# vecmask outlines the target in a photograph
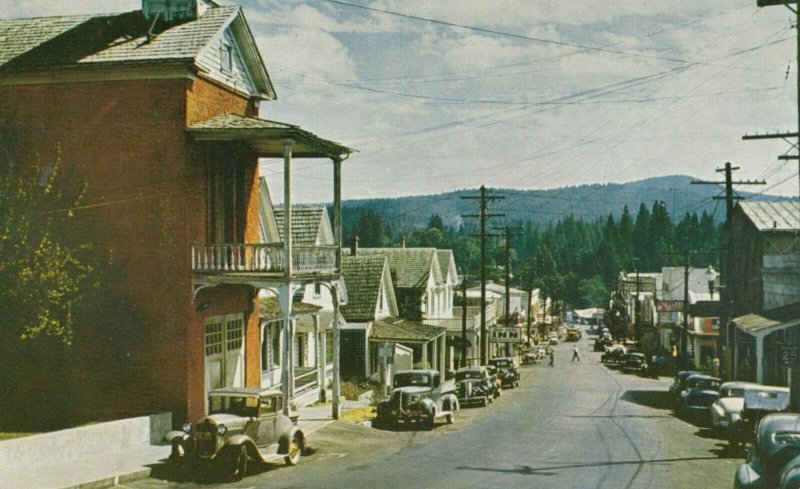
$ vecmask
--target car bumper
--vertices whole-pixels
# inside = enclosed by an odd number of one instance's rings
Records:
[[[476,404],[486,402],[487,398],[490,394],[485,395],[477,396],[462,397],[458,397],[458,401],[460,405]]]

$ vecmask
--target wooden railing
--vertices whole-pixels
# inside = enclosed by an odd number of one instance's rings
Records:
[[[195,243],[192,247],[192,270],[197,273],[228,273],[237,272],[284,273],[286,269],[286,263],[284,257],[283,243],[253,244],[206,243]],[[293,271],[299,273],[331,273],[335,272],[336,254],[336,246],[294,246],[292,252]]]

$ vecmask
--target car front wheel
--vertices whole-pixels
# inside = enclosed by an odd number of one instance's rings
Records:
[[[287,454],[284,458],[286,464],[290,466],[296,465],[300,460],[302,449],[302,441],[300,435],[296,434],[293,438],[289,445]]]
[[[240,481],[246,475],[248,459],[247,448],[244,446],[240,446],[235,452],[231,460],[229,477],[233,481]]]

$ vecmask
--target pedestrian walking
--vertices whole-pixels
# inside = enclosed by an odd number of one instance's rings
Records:
[[[574,361],[580,362],[579,348],[576,344],[573,349],[573,351],[572,362],[576,362]]]
[[[549,353],[549,366],[554,366],[554,351],[551,349]]]

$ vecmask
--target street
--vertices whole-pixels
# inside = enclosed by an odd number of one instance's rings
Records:
[[[232,487],[314,488],[331,487],[452,487],[456,488],[509,487],[608,488],[686,488],[702,486],[709,489],[729,487],[743,453],[726,450],[722,441],[706,436],[706,431],[674,416],[667,403],[668,378],[652,379],[623,374],[599,363],[599,353],[591,352],[586,334],[579,344],[582,354],[580,363],[570,361],[573,342],[556,345],[555,367],[543,365],[523,366],[521,386],[507,391],[489,408],[462,408],[454,425],[439,424],[431,433],[403,430],[397,433],[344,423],[333,423],[309,437],[313,452],[296,467],[251,467],[248,477]],[[153,478],[125,486],[131,488],[193,487],[197,483],[186,484],[173,481],[163,467],[155,467]]]

